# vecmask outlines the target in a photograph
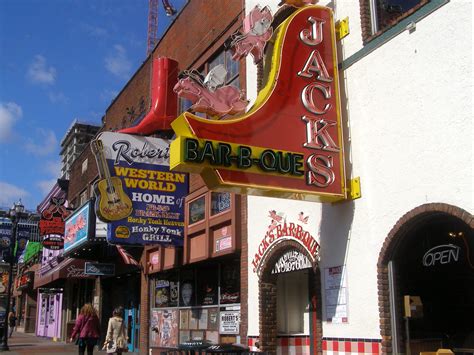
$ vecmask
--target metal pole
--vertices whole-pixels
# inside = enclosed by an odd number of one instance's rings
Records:
[[[411,355],[410,343],[410,339],[409,322],[409,318],[407,317],[405,317],[405,321],[406,339],[406,353],[407,355]]]
[[[13,280],[13,266],[16,258],[14,254],[15,250],[17,235],[18,217],[14,216],[11,221],[12,223],[12,240],[10,246],[9,276],[8,283],[7,294],[5,323],[3,337],[0,346],[0,351],[9,351],[8,342],[8,336],[9,318],[12,286]]]

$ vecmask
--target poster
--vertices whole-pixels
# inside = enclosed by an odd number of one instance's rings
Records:
[[[198,319],[199,314],[198,312],[190,310],[189,313],[189,329],[194,330],[198,329],[198,325],[199,317]]]
[[[180,310],[180,329],[183,330],[189,329],[189,310]]]
[[[180,330],[179,335],[179,342],[180,344],[186,342],[190,341],[191,339],[191,334],[189,330]]]
[[[179,327],[178,326],[178,317],[179,313],[178,310],[168,310],[152,309],[151,316],[151,346],[158,347],[176,347],[178,344]]]
[[[208,311],[207,309],[203,309],[201,312],[198,324],[198,328],[201,330],[206,330],[208,325]]]
[[[141,245],[156,244],[182,246],[184,235],[184,199],[188,191],[188,173],[169,172],[169,147],[170,141],[156,138],[135,136],[126,134],[110,132],[103,132],[91,144],[99,169],[100,177],[96,185],[96,213],[99,219],[110,224],[107,230],[107,239],[109,243],[116,244]]]
[[[333,323],[348,323],[347,290],[346,271],[344,266],[338,266],[336,267],[327,268],[324,270],[325,290],[325,301],[326,321]]]
[[[220,333],[223,334],[239,334],[240,328],[239,326],[240,322],[240,311],[221,311],[220,314]]]
[[[211,308],[209,309],[208,310],[208,330],[217,331],[219,323],[218,324],[219,318],[219,313],[218,308]]]
[[[206,339],[215,344],[219,343],[219,335],[218,331],[206,331]]]

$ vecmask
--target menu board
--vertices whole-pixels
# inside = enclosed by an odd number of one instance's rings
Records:
[[[347,323],[348,321],[347,287],[346,276],[346,270],[345,266],[338,266],[336,267],[327,268],[324,270],[325,284],[325,299],[326,321],[333,323]]]

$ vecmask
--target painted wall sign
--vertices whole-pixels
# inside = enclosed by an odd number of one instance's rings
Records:
[[[115,264],[107,263],[103,263],[85,262],[84,273],[84,274],[88,275],[103,276],[111,276],[115,275]]]
[[[170,165],[172,170],[200,173],[210,188],[241,193],[329,202],[346,199],[343,148],[334,25],[332,10],[321,6],[308,6],[298,10],[280,25],[275,32],[271,69],[267,84],[260,92],[255,104],[248,113],[238,118],[219,121],[207,120],[185,112],[171,124],[178,137],[171,143],[171,156]]]
[[[427,251],[424,255],[422,260],[423,266],[428,267],[453,263],[458,262],[459,260],[460,247],[452,244],[446,244],[444,245],[439,245],[432,248]]]
[[[113,244],[130,244],[134,245],[157,244],[182,246],[184,234],[184,199],[188,191],[188,174],[169,171],[169,141],[161,139],[135,136],[110,132],[101,133],[95,142],[95,153],[102,179],[98,181],[96,190],[97,198],[96,209],[98,217],[102,220],[108,222],[107,241]]]
[[[94,215],[91,201],[89,201],[72,214],[65,222],[64,251],[64,252],[68,252],[78,248],[84,244],[95,236],[95,215]]]
[[[259,273],[260,263],[266,253],[272,248],[274,244],[284,240],[290,239],[299,243],[308,253],[310,257],[309,261],[314,264],[318,260],[319,254],[319,244],[309,231],[304,229],[303,224],[307,223],[308,216],[305,217],[303,212],[300,212],[296,217],[296,222],[287,222],[287,218],[282,216],[284,215],[273,210],[269,212],[270,224],[266,232],[259,245],[252,261],[253,268],[253,272]]]

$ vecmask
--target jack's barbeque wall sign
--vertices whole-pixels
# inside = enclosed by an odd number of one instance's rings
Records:
[[[271,60],[271,65],[266,86],[261,90],[254,106],[242,117],[220,121],[202,119],[186,111],[171,124],[178,137],[171,145],[170,166],[172,170],[200,173],[210,188],[241,193],[329,202],[346,199],[343,145],[342,138],[334,24],[332,10],[321,6],[307,6],[296,11],[276,29],[273,39],[274,44]]]

